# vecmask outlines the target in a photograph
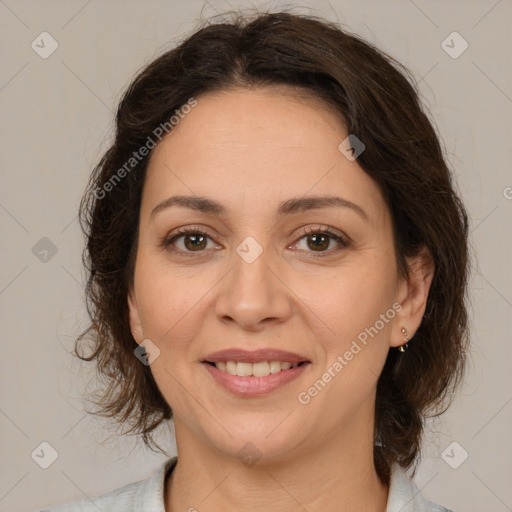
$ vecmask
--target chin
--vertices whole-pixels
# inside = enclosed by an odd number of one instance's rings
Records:
[[[304,424],[300,425],[296,424],[297,418],[293,418],[293,413],[288,419],[282,411],[262,418],[260,413],[257,420],[248,415],[238,413],[232,421],[224,421],[221,427],[213,429],[211,420],[207,426],[202,428],[203,432],[202,438],[215,450],[228,457],[239,459],[243,463],[248,466],[289,459],[294,452],[307,441],[308,436]],[[223,417],[229,419],[228,415]]]

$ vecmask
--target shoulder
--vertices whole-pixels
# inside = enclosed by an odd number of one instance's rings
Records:
[[[165,475],[176,465],[177,457],[175,456],[163,463],[154,474],[144,480],[128,484],[112,491],[101,496],[88,498],[83,498],[72,502],[61,504],[40,512],[98,512],[99,509],[103,512],[116,512],[120,510],[124,512],[165,512],[164,503],[164,495]]]
[[[406,473],[398,464],[394,464],[392,468],[390,487],[388,497],[388,502],[386,512],[454,512],[442,506],[426,500],[422,495],[415,483],[410,480]]]

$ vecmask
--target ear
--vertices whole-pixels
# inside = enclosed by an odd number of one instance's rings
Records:
[[[402,279],[398,287],[398,292],[397,299],[402,306],[401,310],[397,312],[392,331],[390,342],[390,346],[397,347],[403,345],[406,341],[401,331],[402,327],[407,330],[407,337],[410,341],[420,326],[425,311],[431,283],[434,275],[435,267],[434,261],[430,252],[426,247],[423,247],[418,255],[412,258],[407,258],[407,263],[410,275],[409,280]]]
[[[138,306],[134,290],[133,285],[130,285],[128,296],[127,298],[129,310],[129,319],[132,335],[136,341],[139,345],[144,339],[143,329]]]

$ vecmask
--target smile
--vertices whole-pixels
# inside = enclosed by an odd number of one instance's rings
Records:
[[[224,361],[217,361],[219,362],[209,364],[214,365],[219,370],[234,376],[241,376],[246,377],[250,376],[257,377],[265,377],[271,374],[276,374],[282,371],[297,367],[300,363],[296,363],[277,361],[264,361],[252,363],[246,362]]]
[[[264,361],[253,363],[227,361],[208,362],[204,361],[201,365],[209,374],[213,378],[212,383],[236,396],[246,398],[264,396],[269,394],[291,382],[296,379],[312,365],[308,362],[295,363],[272,361]],[[276,363],[280,363],[278,367]]]

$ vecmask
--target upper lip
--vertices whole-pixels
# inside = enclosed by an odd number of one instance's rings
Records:
[[[293,364],[303,362],[308,362],[308,359],[298,354],[276,349],[261,349],[253,351],[249,351],[242,349],[234,348],[230,348],[213,353],[207,356],[204,361],[207,362],[229,362],[227,361],[254,363],[264,361],[272,361],[289,362]]]

